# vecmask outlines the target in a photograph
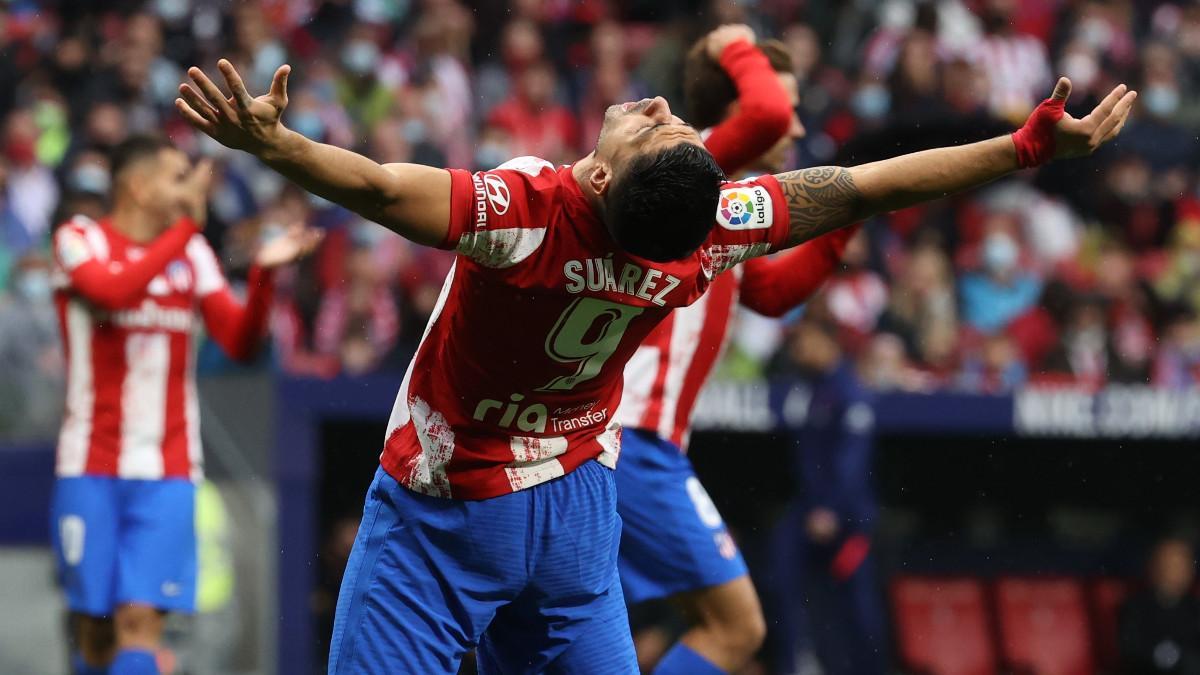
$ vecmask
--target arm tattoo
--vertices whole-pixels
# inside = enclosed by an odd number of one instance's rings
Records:
[[[856,220],[862,197],[849,171],[843,168],[826,166],[794,171],[777,175],[787,202],[790,220],[789,245],[796,245],[852,223]]]

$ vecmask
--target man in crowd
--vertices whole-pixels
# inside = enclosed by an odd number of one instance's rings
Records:
[[[963,190],[1053,158],[1085,155],[1118,133],[1136,94],[1118,86],[1090,116],[1077,120],[1061,112],[1071,86],[1065,79],[1018,133],[979,143],[929,151],[853,168],[823,167],[728,184],[695,130],[674,115],[661,97],[609,107],[595,150],[571,166],[556,168],[536,158],[517,158],[491,171],[472,173],[408,164],[381,165],[356,153],[308,140],[282,125],[289,66],[278,69],[267,94],[252,98],[232,63],[219,61],[231,97],[194,67],[175,104],[190,124],[229,147],[246,150],[311,192],[341,204],[417,243],[456,250],[457,259],[398,395],[381,459],[339,598],[329,665],[330,673],[456,672],[462,655],[475,644],[483,671],[636,673],[636,663],[616,567],[620,529],[613,473],[620,448],[620,428],[612,417],[620,398],[622,371],[638,345],[672,309],[699,300],[714,277],[743,260],[801,243],[870,216]],[[741,203],[718,212],[720,198]]]
[[[777,605],[770,608],[773,650],[777,671],[785,673],[804,672],[799,655],[815,655],[825,673],[844,675],[877,675],[885,672],[887,663],[881,590],[874,575],[871,538],[878,507],[872,480],[874,417],[871,394],[858,379],[853,363],[844,357],[832,318],[817,317],[821,308],[811,308],[794,328],[787,352],[809,389],[809,400],[804,420],[793,431],[797,493],[772,534],[769,582]]]
[[[195,482],[203,477],[193,355],[197,313],[211,336],[232,357],[245,360],[253,356],[265,328],[273,268],[292,262],[312,249],[320,239],[317,231],[298,226],[260,248],[249,278],[249,296],[244,306],[231,294],[215,255],[201,234],[212,167],[208,161],[192,165],[183,153],[156,137],[132,137],[114,151],[112,213],[98,222],[78,215],[55,232],[56,302],[67,360],[67,404],[58,443],[52,519],[55,551],[73,620],[77,674],[147,675],[158,672],[154,654],[161,638],[164,612],[195,609],[196,539],[193,525]]]
[[[1142,592],[1130,598],[1120,610],[1118,644],[1123,672],[1133,675],[1172,673],[1183,675],[1200,675],[1200,602],[1194,594],[1195,570],[1195,556],[1193,546],[1183,537],[1167,537],[1157,543],[1151,555],[1148,567],[1148,587]]]
[[[690,306],[676,310],[653,330],[627,365],[619,420],[623,426],[621,470],[617,472],[618,508],[623,524],[620,565],[627,602],[636,603],[671,596],[694,624],[666,654],[654,671],[659,674],[732,672],[744,665],[760,647],[766,631],[761,606],[745,565],[715,506],[698,480],[685,453],[695,401],[724,348],[736,302],[776,317],[805,300],[833,272],[846,241],[857,228],[845,228],[797,247],[773,259],[756,258],[715,279],[706,295]],[[762,173],[782,173],[795,142],[805,134],[795,110],[800,98],[790,56],[781,44],[771,40],[754,47],[752,31],[746,26],[723,26],[701,39],[689,52],[685,68],[685,88],[690,118],[704,129],[705,145],[726,173],[734,176],[748,167]]]

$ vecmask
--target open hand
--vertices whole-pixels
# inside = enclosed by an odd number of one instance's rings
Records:
[[[218,66],[232,95],[227,97],[203,71],[193,66],[187,72],[193,84],[182,83],[179,88],[180,97],[175,100],[176,107],[189,123],[227,147],[243,150],[257,154],[277,140],[284,130],[279,118],[287,105],[287,80],[291,66],[283,65],[275,72],[269,92],[263,96],[251,97],[237,71],[227,59],[220,59]]]
[[[322,230],[299,223],[294,223],[286,228],[284,232],[263,243],[259,248],[255,257],[255,263],[262,268],[270,269],[291,263],[304,257],[313,251],[322,240],[324,235]]]
[[[1103,144],[1115,138],[1120,132],[1128,118],[1138,92],[1127,89],[1126,85],[1122,84],[1116,87],[1087,115],[1079,120],[1064,112],[1055,129],[1054,158],[1068,158],[1090,155]],[[1071,93],[1071,81],[1064,77],[1057,81],[1051,99],[1065,101]]]
[[[747,40],[751,45],[755,43],[756,36],[752,28],[744,24],[726,24],[715,29],[706,36],[706,55],[715,62],[719,62],[721,54],[727,46],[739,40]]]

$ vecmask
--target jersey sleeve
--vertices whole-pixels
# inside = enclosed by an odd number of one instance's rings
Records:
[[[859,231],[861,225],[857,224],[824,235],[774,256],[751,259],[743,264],[740,288],[740,303],[762,315],[779,317],[808,300],[836,270],[848,241]]]
[[[737,91],[738,111],[712,128],[704,144],[726,174],[733,174],[767,151],[788,132],[793,113],[790,100],[766,56],[757,48],[745,40],[739,40],[725,47],[720,58],[720,65],[733,82]]]
[[[774,176],[766,175],[739,182],[724,183],[720,192],[715,220],[716,224],[710,236],[708,247],[714,274],[723,272],[742,262],[786,247],[789,230],[789,215],[781,186]]]
[[[447,237],[440,247],[454,250],[484,267],[498,269],[510,268],[526,259],[539,249],[545,240],[557,201],[558,177],[551,163],[536,158],[526,157],[512,160],[492,170],[473,173],[451,169],[451,214]]]
[[[197,231],[195,224],[185,218],[170,227],[146,248],[141,258],[118,269],[110,269],[107,240],[97,224],[87,219],[77,218],[58,228],[54,236],[54,258],[60,272],[65,278],[64,285],[96,305],[109,310],[118,309],[137,301],[151,280],[165,268],[168,262],[180,253]]]
[[[186,247],[185,252],[193,268],[195,276],[195,289],[197,297],[202,299],[207,296],[226,289],[228,285],[215,254],[211,247],[202,235],[196,233],[189,241]]]

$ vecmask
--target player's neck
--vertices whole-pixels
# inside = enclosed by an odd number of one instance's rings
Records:
[[[142,209],[132,205],[119,203],[114,206],[110,221],[113,229],[131,241],[141,244],[147,244],[154,240],[163,230],[162,223]]]

